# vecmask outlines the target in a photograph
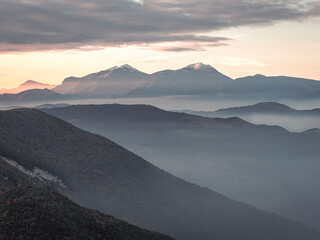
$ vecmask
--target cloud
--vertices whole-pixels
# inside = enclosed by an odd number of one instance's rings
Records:
[[[169,42],[196,42],[217,45],[224,44],[227,39],[220,37],[199,36],[200,33],[208,33],[216,30],[240,26],[272,24],[279,21],[290,20],[297,20],[320,15],[318,2],[303,2],[299,0],[263,0],[186,0],[182,1],[162,0],[97,0],[93,1],[77,0],[1,0],[0,17],[0,48],[1,52],[60,49],[89,49],[84,46],[91,46],[92,49],[111,46],[133,45]]]
[[[141,48],[147,50],[162,51],[175,52],[196,51],[204,51],[208,47],[213,47],[224,46],[228,44],[226,42],[232,40],[228,38],[216,37],[209,37],[201,36],[196,38],[186,39],[180,41],[174,42],[167,42],[161,43],[147,44]]]
[[[202,48],[185,47],[184,47],[160,47],[158,48],[154,48],[154,50],[162,51],[177,52],[192,51],[204,51],[204,49]]]

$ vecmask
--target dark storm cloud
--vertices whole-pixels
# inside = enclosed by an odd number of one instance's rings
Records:
[[[93,1],[79,0],[0,0],[0,51],[7,49],[35,50],[35,44],[41,49],[45,48],[64,49],[72,47],[77,48],[88,45],[97,46],[114,46],[166,42],[185,42],[206,43],[207,45],[218,46],[224,43],[228,39],[221,37],[198,36],[206,32],[227,28],[248,25],[271,24],[278,21],[289,20],[299,20],[310,16],[319,15],[319,4],[306,6],[294,0],[272,1],[246,0],[187,0],[181,1],[159,0],[132,1],[126,0],[97,0]],[[181,50],[185,47],[181,46]]]

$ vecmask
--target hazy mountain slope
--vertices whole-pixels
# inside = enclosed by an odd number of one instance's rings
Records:
[[[145,84],[148,74],[142,72],[128,65],[124,65],[119,67],[115,67],[96,73],[90,74],[81,78],[73,77],[66,78],[61,85],[57,86],[54,90],[60,93],[67,94],[71,94],[82,97],[111,97],[125,94],[135,88],[140,86],[141,84]]]
[[[42,83],[37,82],[32,80],[28,80],[20,85],[19,87],[11,89],[0,89],[0,94],[8,93],[9,94],[15,94],[19,93],[23,91],[34,89],[51,89],[57,86],[55,85],[53,85]]]
[[[223,84],[231,81],[232,79],[226,76],[219,72],[211,66],[200,63],[196,63],[187,66],[181,69],[175,70],[166,70],[154,73],[149,78],[149,85],[134,89],[134,90],[126,94],[125,96],[130,97],[152,97],[156,96],[179,95],[193,95],[210,94],[212,90]]]
[[[3,102],[25,102],[42,101],[61,100],[66,99],[66,96],[63,95],[48,89],[31,89],[33,90],[28,90],[21,92],[17,94],[4,94],[0,95],[0,101]]]
[[[29,169],[36,167],[43,169],[60,178],[65,185],[80,203],[103,211],[129,221],[143,227],[171,235],[179,239],[267,239],[319,239],[319,233],[274,215],[263,212],[244,204],[233,201],[214,192],[183,181],[155,167],[141,158],[110,141],[102,137],[85,132],[62,121],[35,110],[22,109],[0,112],[0,154],[15,161]]]
[[[320,178],[318,173],[320,169],[319,150],[320,134],[315,131],[298,134],[289,132],[279,127],[257,126],[236,118],[224,119],[214,119],[191,115],[183,113],[169,112],[151,106],[139,105],[88,105],[84,106],[72,106],[63,108],[49,109],[45,111],[90,131],[101,134],[119,143],[149,160],[158,166],[171,172],[178,176],[219,191],[232,197],[252,204],[271,211],[280,213],[291,218],[320,229],[320,209],[318,203],[320,199]]]
[[[320,89],[319,89],[315,91],[314,90],[307,93],[305,93],[295,97],[294,100],[300,101],[307,100],[315,100],[319,101],[320,99]]]
[[[299,95],[307,93],[316,89],[320,89],[320,82],[318,81],[307,79],[282,76],[278,76],[270,77],[258,74],[259,75],[245,77],[236,79],[232,82],[225,84],[215,93],[222,96],[226,98],[255,99],[259,101],[264,100],[269,100],[291,98],[295,97]]]
[[[241,107],[236,107],[224,109],[221,109],[215,112],[217,115],[221,115],[226,114],[227,117],[230,114],[249,114],[256,113],[277,114],[290,114],[294,112],[295,112],[295,110],[283,104],[278,103],[274,102],[263,102],[254,105]]]
[[[55,104],[44,104],[36,106],[34,107],[37,108],[52,108],[63,107],[70,106],[70,104],[62,103],[59,103]]]
[[[182,110],[181,112],[207,117],[243,117],[251,115],[261,114],[270,115],[276,115],[280,117],[282,115],[286,116],[307,117],[320,117],[320,109],[318,108],[307,110],[297,110],[293,108],[286,106],[286,105],[274,102],[262,102],[253,105],[237,107],[233,107],[220,109],[216,111],[202,111]]]
[[[283,104],[272,102],[265,102],[252,105],[248,106],[227,108],[218,110],[213,112],[197,111],[182,111],[202,116],[213,117],[234,117],[236,116],[256,124],[278,125],[283,127],[291,131],[296,131],[298,132],[305,131],[312,128],[320,128],[320,109],[316,108],[311,110],[297,110],[289,107]]]

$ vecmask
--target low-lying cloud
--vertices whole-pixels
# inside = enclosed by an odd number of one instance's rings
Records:
[[[147,44],[171,42],[191,43],[195,44],[199,43],[203,46],[218,46],[225,44],[229,39],[220,36],[212,37],[208,35],[204,37],[203,33],[209,33],[216,30],[247,25],[264,25],[286,20],[299,20],[314,16],[318,16],[320,11],[319,4],[315,2],[304,3],[298,0],[267,1],[257,0],[189,0],[180,1],[164,0],[97,0],[93,1],[75,0],[2,0],[0,11],[0,52],[30,51],[47,49],[80,49],[85,46],[101,47],[114,46]],[[169,51],[193,50],[190,48],[180,47],[167,49]]]

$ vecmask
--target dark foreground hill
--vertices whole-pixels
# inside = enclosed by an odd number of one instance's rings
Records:
[[[36,177],[29,176],[25,170],[17,169],[17,166],[8,163],[8,159],[0,158],[0,239],[101,239],[120,240],[124,239],[133,240],[139,239],[152,240],[168,240],[172,238],[157,233],[144,230],[110,216],[100,213],[96,211],[81,207],[51,188],[50,186],[46,185]]]
[[[276,126],[254,125],[235,117],[226,119],[220,118],[209,118],[174,112],[165,111],[152,106],[142,105],[83,105],[45,110],[46,112],[70,122],[81,128],[106,136],[147,159],[156,165],[182,178],[210,188],[240,201],[246,202],[263,209],[274,212],[316,228],[320,230],[320,163],[319,159],[320,153],[319,143],[320,135],[316,130],[299,133],[293,133]]]
[[[0,158],[0,193],[11,191],[18,187],[22,185],[28,185],[40,183],[36,179],[29,176],[22,172],[18,169],[14,167],[9,164],[1,157]]]
[[[141,239],[150,240],[168,240],[173,239],[163,235],[145,230],[139,228],[110,216],[102,214],[96,211],[84,208],[74,203],[51,188],[46,186],[36,185],[31,185],[17,188],[13,190],[0,195],[0,239],[77,239],[90,240],[88,239],[133,240]]]
[[[208,189],[202,188],[179,179],[155,167],[151,164],[107,139],[81,130],[63,121],[36,110],[20,109],[0,112],[0,154],[8,159],[13,160],[31,172],[41,171],[53,176],[63,184],[71,196],[83,205],[100,210],[145,228],[165,233],[182,240],[192,239],[251,240],[249,239],[271,240],[315,240],[320,238],[319,233],[301,225],[287,220],[279,216],[261,211],[242,203],[236,202]]]

